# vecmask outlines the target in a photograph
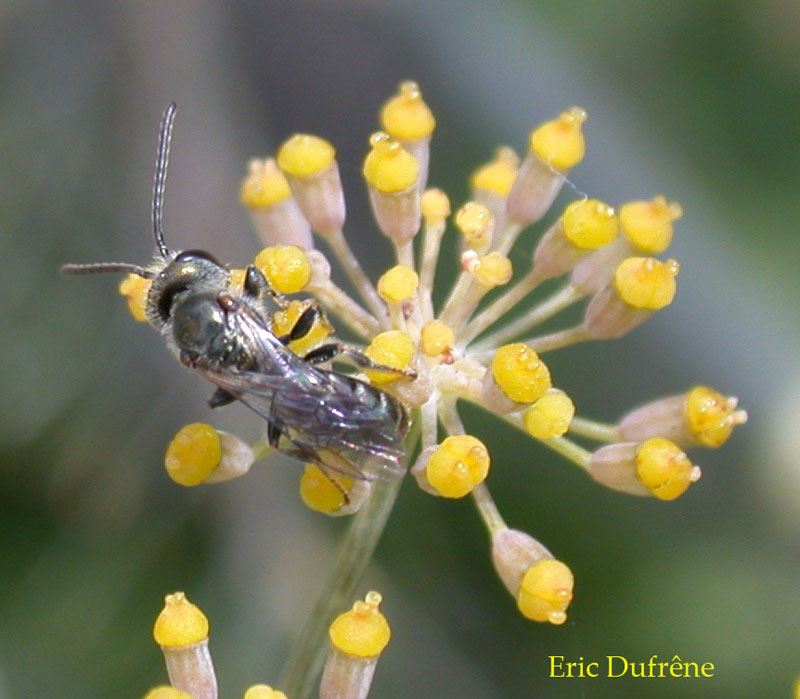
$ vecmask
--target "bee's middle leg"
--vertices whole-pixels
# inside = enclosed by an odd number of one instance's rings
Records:
[[[289,333],[283,335],[278,338],[281,343],[285,345],[297,340],[304,338],[312,329],[317,320],[323,317],[323,312],[320,306],[316,302],[312,302],[300,315],[294,324]]]
[[[368,356],[359,350],[342,343],[329,343],[316,348],[305,355],[303,359],[312,364],[324,363],[338,357],[348,359],[360,369],[367,369],[410,379],[416,378],[416,372],[409,370],[397,369],[373,362]]]

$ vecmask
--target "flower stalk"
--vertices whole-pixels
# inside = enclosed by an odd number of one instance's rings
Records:
[[[403,481],[399,478],[375,483],[371,497],[354,517],[346,535],[341,542],[337,556],[322,587],[322,592],[314,605],[296,641],[279,685],[289,698],[302,699],[310,696],[324,663],[328,650],[328,628],[333,618],[353,597],[356,589],[360,583],[386,525]],[[406,453],[408,462],[415,450],[419,435],[419,419],[415,419],[406,441]]]

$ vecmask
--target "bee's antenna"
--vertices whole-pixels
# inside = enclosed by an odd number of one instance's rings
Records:
[[[153,279],[154,273],[150,270],[135,264],[123,263],[92,263],[88,264],[66,264],[61,267],[60,272],[67,274],[80,275],[85,274],[108,273],[123,272],[132,273],[144,278]]]
[[[153,190],[152,213],[153,232],[158,251],[162,258],[168,257],[170,252],[165,243],[162,225],[162,215],[164,192],[168,165],[170,145],[177,106],[173,101],[164,110],[159,130],[159,138]]]

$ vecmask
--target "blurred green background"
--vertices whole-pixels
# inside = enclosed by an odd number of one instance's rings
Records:
[[[208,419],[208,387],[174,363],[150,328],[132,324],[110,278],[64,279],[56,271],[63,261],[148,260],[150,182],[159,112],[170,99],[180,104],[165,215],[169,244],[205,248],[240,266],[257,248],[236,194],[247,157],[269,153],[294,130],[320,133],[336,144],[349,203],[347,235],[375,273],[390,260],[388,249],[371,223],[358,168],[379,107],[403,78],[417,79],[437,117],[430,183],[446,188],[457,205],[467,197],[466,175],[501,142],[522,148],[529,128],[574,103],[587,108],[587,159],[571,176],[579,189],[612,203],[664,193],[684,205],[672,254],[682,265],[676,304],[627,339],[555,353],[550,369],[585,415],[612,420],[635,404],[703,382],[739,396],[752,417],[723,450],[695,454],[705,473],[701,482],[674,504],[629,498],[598,487],[562,460],[496,422],[475,428],[486,437],[494,462],[490,485],[508,523],[535,535],[576,572],[576,597],[564,628],[538,626],[521,619],[489,563],[486,537],[470,503],[437,501],[407,482],[362,590],[381,589],[395,636],[376,674],[374,697],[785,697],[800,668],[800,469],[800,322],[797,223],[800,170],[800,5],[790,0],[562,3],[454,1],[134,2],[5,0],[0,6],[0,279],[2,324],[0,382],[0,693],[2,697],[137,697],[166,676],[150,630],[165,593],[182,588],[212,618],[212,649],[224,698],[257,681],[275,682],[346,524],[305,510],[297,496],[298,466],[277,460],[230,484],[189,490],[173,485],[161,467],[163,446],[184,422]],[[547,655],[685,658],[715,663],[716,677],[705,680],[548,680]],[[241,408],[214,414],[215,424],[255,438],[259,424]],[[513,253],[521,269],[536,237],[531,233]]]

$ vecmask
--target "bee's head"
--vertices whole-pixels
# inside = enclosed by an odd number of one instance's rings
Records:
[[[147,297],[146,312],[148,321],[156,327],[162,327],[169,322],[175,305],[178,300],[187,296],[207,292],[217,292],[227,287],[230,279],[230,272],[210,254],[200,250],[188,250],[177,254],[166,262],[162,269],[154,277]]]
[[[174,296],[170,322],[172,339],[179,351],[192,359],[203,357],[210,359],[217,357],[229,347],[230,343],[226,331],[226,314],[218,299],[218,292],[204,292]]]
[[[172,130],[176,111],[175,103],[171,103],[165,110],[161,121],[153,189],[152,210],[153,235],[157,250],[157,259],[148,267],[125,263],[70,264],[62,266],[63,273],[82,274],[116,272],[133,273],[152,280],[146,303],[146,317],[155,328],[164,329],[170,321],[175,303],[178,299],[194,293],[218,292],[229,284],[229,271],[207,252],[196,250],[177,252],[170,251],[165,242],[162,224],[163,200]]]

